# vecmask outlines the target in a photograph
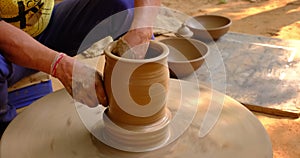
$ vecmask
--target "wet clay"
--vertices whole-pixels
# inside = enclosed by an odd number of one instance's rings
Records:
[[[209,157],[216,158],[220,157],[224,158],[241,157],[246,158],[261,157],[272,158],[272,146],[269,137],[258,119],[242,105],[236,101],[221,93],[217,93],[209,88],[202,85],[200,87],[201,97],[196,97],[194,94],[199,92],[195,91],[196,84],[171,79],[169,83],[169,94],[167,104],[174,116],[177,113],[180,106],[185,106],[182,117],[191,115],[190,111],[192,102],[199,100],[196,114],[192,122],[181,136],[172,143],[155,151],[135,153],[118,150],[108,146],[93,137],[88,128],[83,124],[72,99],[65,90],[57,91],[35,102],[25,111],[18,115],[8,127],[1,140],[1,158],[66,158],[83,158],[90,157],[113,158],[152,158],[158,156],[164,158],[184,157],[189,158]],[[199,131],[201,124],[205,118],[205,114],[210,105],[224,104],[218,120],[209,133],[204,137],[199,137]],[[186,96],[191,96],[184,99],[187,101],[182,100],[180,87],[188,87]],[[94,110],[93,115],[98,115],[97,108],[87,109]],[[182,123],[187,120],[184,119],[172,123]],[[224,97],[224,101],[220,102],[221,97]],[[215,92],[217,96],[212,97]],[[176,131],[181,130],[177,128]]]
[[[104,70],[104,79],[105,87],[109,101],[109,107],[107,113],[108,117],[115,123],[124,127],[128,125],[145,125],[154,124],[162,119],[166,116],[166,100],[169,77],[169,73],[167,63],[168,47],[159,42],[151,41],[145,59],[129,59],[120,57],[112,53],[112,51],[116,45],[116,42],[111,43],[105,50],[105,58],[106,60]]]

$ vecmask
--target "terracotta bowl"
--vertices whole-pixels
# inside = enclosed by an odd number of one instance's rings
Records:
[[[199,15],[201,16],[196,16],[192,18],[187,20],[185,23],[188,28],[193,32],[193,38],[195,38],[201,40],[217,40],[222,36],[228,32],[232,23],[231,19],[230,19],[227,17],[222,16],[218,15]]]
[[[169,50],[168,60],[168,64],[170,72],[170,76],[173,78],[182,78],[190,75],[196,71],[202,64],[207,56],[209,52],[208,46],[204,43],[198,40],[184,38],[174,37],[164,39],[160,40],[160,41],[168,46]]]

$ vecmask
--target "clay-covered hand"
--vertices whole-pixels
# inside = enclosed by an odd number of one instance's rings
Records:
[[[115,48],[112,51],[113,53],[117,55],[125,58],[136,59],[144,59],[149,46],[149,43],[151,39],[152,35],[152,28],[137,28],[139,29],[134,29],[129,31],[117,41]]]
[[[107,103],[106,95],[103,82],[102,77],[100,73],[94,69],[78,61],[75,61],[75,59],[71,57],[67,56],[65,56],[60,63],[60,64],[57,69],[57,73],[56,77],[60,80],[68,92],[75,100],[84,104],[90,107],[94,107],[100,104],[104,106],[107,106],[108,102]]]

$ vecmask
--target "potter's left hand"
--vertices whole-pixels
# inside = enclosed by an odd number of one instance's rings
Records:
[[[108,103],[106,98],[106,94],[104,88],[104,84],[102,79],[102,75],[95,69],[79,62],[75,62],[75,70],[73,70],[74,75],[73,73],[72,82],[72,88],[73,98],[78,101],[90,107],[94,107],[100,104],[103,106],[107,106]]]
[[[122,56],[126,58],[135,59],[144,59],[145,56],[148,49],[150,40],[151,40],[152,34],[152,28],[139,28],[128,31],[123,37],[122,37],[119,39],[116,46],[113,50],[113,52],[119,54],[117,55]]]

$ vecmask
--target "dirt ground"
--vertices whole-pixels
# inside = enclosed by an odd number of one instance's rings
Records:
[[[300,40],[300,0],[228,0],[224,3],[220,3],[222,0],[162,0],[163,4],[167,7],[171,8],[192,16],[206,14],[214,14],[226,16],[232,19],[233,23],[230,29],[230,31],[262,36],[278,38],[290,40],[292,39],[296,40]],[[266,129],[271,139],[273,147],[274,158],[296,158],[300,157],[300,119],[291,119],[255,113]]]
[[[300,40],[300,0],[228,0],[223,4],[219,2],[223,0],[162,0],[163,4],[164,5],[170,8],[175,9],[191,16],[206,14],[214,14],[223,15],[228,17],[232,19],[233,23],[230,29],[231,31],[251,34],[256,35],[261,35],[269,37],[273,37],[285,39],[295,39]]]

